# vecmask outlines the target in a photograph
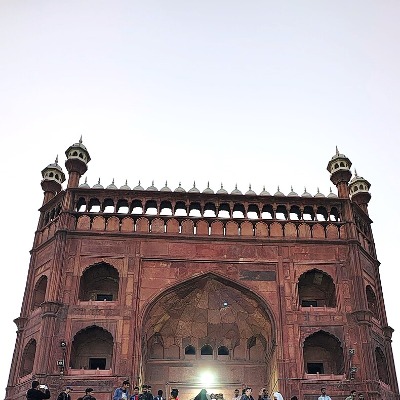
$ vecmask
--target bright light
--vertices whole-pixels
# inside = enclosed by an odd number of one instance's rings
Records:
[[[200,382],[203,387],[205,387],[209,386],[213,384],[215,379],[214,380],[214,375],[209,371],[204,371],[200,376]]]

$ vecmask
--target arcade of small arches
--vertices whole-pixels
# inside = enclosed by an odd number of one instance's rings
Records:
[[[81,213],[126,214],[189,217],[204,217],[238,219],[267,219],[309,221],[330,221],[339,222],[342,220],[338,208],[335,206],[329,207],[313,205],[300,206],[300,205],[279,204],[275,206],[271,204],[259,203],[244,203],[228,201],[223,201],[216,203],[208,201],[196,202],[177,201],[161,200],[162,201],[151,200],[143,201],[139,199],[128,200],[107,198],[103,200],[96,198],[86,199],[82,197],[76,203],[75,211]]]
[[[218,203],[211,201],[193,201],[189,202],[180,200],[175,201],[159,200],[122,199],[104,198],[106,199],[80,197],[76,203],[75,212],[82,213],[101,214],[136,215],[190,217],[198,218],[205,217],[227,219],[274,220],[342,222],[339,208],[335,205],[328,207],[315,204],[306,205],[282,204],[274,205],[262,202],[248,202],[218,201]],[[42,226],[45,226],[56,218],[61,213],[61,205],[57,204],[44,213]]]

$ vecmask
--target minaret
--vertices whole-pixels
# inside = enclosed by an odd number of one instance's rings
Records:
[[[41,171],[43,178],[41,182],[41,186],[44,192],[43,205],[53,198],[57,193],[61,191],[62,187],[62,184],[65,180],[65,175],[60,165],[58,165],[58,157],[57,155],[55,162],[49,165]]]
[[[69,174],[69,176],[67,188],[73,188],[78,187],[80,178],[87,170],[87,164],[91,159],[89,153],[86,148],[82,143],[82,135],[79,142],[74,144],[67,149],[65,153],[67,158],[65,165]]]
[[[334,183],[338,190],[338,196],[342,198],[349,198],[349,191],[348,184],[350,180],[352,175],[350,169],[352,164],[350,160],[344,155],[339,153],[337,146],[336,149],[336,153],[329,162],[327,168],[331,175],[330,179]]]
[[[368,204],[371,198],[371,194],[369,192],[370,184],[367,180],[362,177],[358,176],[357,171],[355,171],[355,175],[350,182],[349,186],[350,196],[351,200],[358,204],[363,211],[368,215]]]

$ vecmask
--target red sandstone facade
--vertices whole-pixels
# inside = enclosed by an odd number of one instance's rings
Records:
[[[34,242],[21,314],[15,321],[18,328],[16,344],[6,395],[7,399],[22,399],[34,378],[48,384],[54,396],[65,384],[74,387],[73,400],[81,395],[86,387],[93,387],[98,400],[110,400],[114,388],[127,378],[134,384],[151,383],[154,392],[178,387],[181,400],[189,400],[203,387],[230,400],[234,389],[250,384],[256,393],[265,386],[269,393],[278,390],[288,399],[295,394],[299,399],[316,400],[323,385],[332,399],[343,399],[353,389],[365,393],[367,399],[400,399],[391,346],[392,330],[387,323],[376,255],[367,206],[370,198],[368,181],[356,175],[351,179],[351,160],[337,151],[328,164],[332,182],[337,186],[339,196],[283,194],[226,192],[222,189],[215,194],[208,188],[201,193],[194,187],[190,191],[149,188],[107,187],[78,184],[91,158],[81,141],[67,149],[68,186],[62,191],[64,175],[57,161],[42,170],[44,198]],[[209,374],[215,380],[203,383],[204,374]]]

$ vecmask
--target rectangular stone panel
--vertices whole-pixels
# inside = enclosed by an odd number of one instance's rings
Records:
[[[275,271],[255,270],[257,271],[249,270],[241,270],[240,273],[240,279],[242,280],[257,281],[275,281],[276,279],[276,273]]]
[[[337,259],[337,246],[317,246],[309,245],[311,246],[299,245],[295,245],[291,250],[292,259],[295,261],[314,260],[312,261],[321,260],[328,261],[332,261]]]
[[[125,254],[125,245],[124,241],[118,240],[103,240],[105,239],[95,240],[96,239],[87,240],[83,239],[81,249],[81,255],[92,254],[96,254],[99,258],[103,255],[116,254]]]

